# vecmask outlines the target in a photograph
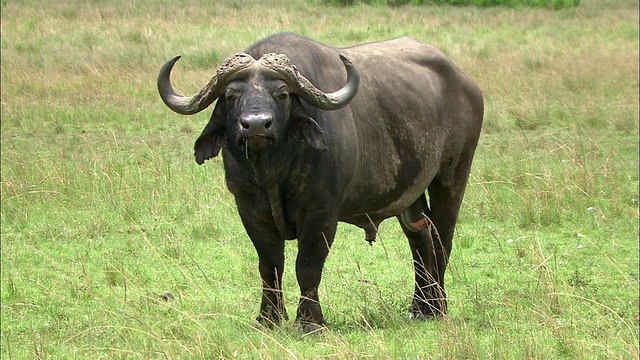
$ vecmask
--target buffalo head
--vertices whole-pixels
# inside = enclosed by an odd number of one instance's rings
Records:
[[[201,164],[207,159],[217,156],[225,140],[232,142],[236,146],[259,150],[278,142],[293,132],[312,146],[320,149],[324,148],[324,141],[321,129],[315,120],[306,114],[301,105],[300,99],[320,109],[327,110],[335,110],[346,106],[353,98],[357,92],[359,84],[359,74],[351,62],[345,56],[339,55],[347,70],[347,80],[342,89],[332,93],[326,93],[320,90],[301,74],[285,54],[267,53],[257,60],[245,53],[240,53],[226,59],[206,86],[195,95],[190,97],[177,94],[171,85],[170,74],[180,55],[166,62],[159,72],[157,84],[162,99],[168,107],[179,114],[190,115],[202,111],[219,99],[209,123],[196,143],[196,161]]]

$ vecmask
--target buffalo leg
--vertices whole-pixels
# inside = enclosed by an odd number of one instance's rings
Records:
[[[429,227],[419,232],[413,232],[403,224],[403,228],[410,242],[416,271],[416,290],[410,312],[411,317],[426,319],[443,316],[447,311],[447,303],[445,289],[445,272],[452,249],[452,240],[470,170],[473,151],[470,151],[466,156],[462,156],[455,165],[440,172],[434,179],[428,188],[430,207],[430,212],[425,212],[437,232]],[[418,200],[426,204],[426,200]]]
[[[238,208],[246,230],[253,243],[259,258],[259,268],[262,284],[262,297],[260,311],[257,320],[258,324],[270,327],[275,325],[279,325],[282,320],[287,320],[288,318],[284,302],[282,290],[282,282],[285,258],[284,255],[284,246],[285,240],[279,237],[275,228],[269,228],[254,220],[245,220],[242,211],[242,206],[238,202]]]
[[[282,290],[282,282],[284,266],[284,241],[274,242],[271,246],[264,243],[256,247],[259,257],[259,270],[261,277],[263,290],[259,316],[257,320],[259,324],[268,326],[277,325],[283,320],[288,319],[284,302]]]
[[[409,310],[409,317],[426,320],[441,316],[446,313],[446,297],[444,291],[444,283],[439,271],[440,265],[446,261],[442,256],[442,245],[430,222],[431,213],[424,194],[399,216],[404,233],[408,238],[413,260],[415,275],[415,285],[413,301]]]
[[[318,293],[318,287],[320,283],[324,264],[335,235],[337,225],[337,221],[331,221],[327,222],[326,218],[318,220],[315,224],[310,222],[308,226],[303,227],[303,232],[299,235],[298,246],[298,253],[296,263],[296,274],[301,293],[297,315],[296,322],[301,328],[303,332],[307,333],[320,329],[326,325],[319,300]],[[325,226],[318,228],[317,223],[325,224]]]

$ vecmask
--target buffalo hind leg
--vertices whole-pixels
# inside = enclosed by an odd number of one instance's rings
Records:
[[[446,312],[446,296],[444,290],[443,278],[439,270],[441,264],[447,261],[443,258],[442,245],[436,229],[430,219],[431,213],[424,193],[408,208],[399,216],[400,223],[405,234],[408,238],[413,260],[415,275],[415,288],[412,303],[409,309],[409,318],[427,320],[442,317]]]
[[[403,224],[403,228],[410,242],[416,273],[416,289],[412,305],[410,309],[410,316],[423,319],[436,318],[446,315],[447,307],[444,278],[452,248],[452,242],[456,224],[469,175],[473,150],[459,159],[455,165],[441,171],[433,180],[428,188],[430,209],[427,205],[426,199],[422,197],[418,200],[428,218],[426,224],[432,223],[435,231],[427,225],[427,229],[417,232]],[[418,206],[414,203],[410,208],[415,210]]]

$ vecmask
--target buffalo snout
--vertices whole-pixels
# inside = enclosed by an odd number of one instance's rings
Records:
[[[243,139],[247,139],[253,137],[259,136],[263,137],[272,138],[274,134],[273,133],[273,125],[274,119],[272,115],[264,113],[259,114],[252,114],[241,117],[239,121],[240,127],[240,137]]]

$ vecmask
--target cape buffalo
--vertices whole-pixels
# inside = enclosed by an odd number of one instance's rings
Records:
[[[481,92],[476,83],[435,47],[406,37],[343,48],[330,47],[295,34],[284,33],[271,36],[252,45],[243,53],[227,58],[206,86],[194,96],[184,96],[174,92],[169,76],[179,56],[165,63],[158,74],[158,89],[162,99],[171,110],[184,115],[195,114],[217,101],[209,122],[195,144],[195,157],[198,165],[222,152],[227,187],[234,196],[241,220],[258,254],[263,290],[257,324],[272,326],[288,319],[281,288],[284,263],[284,240],[298,239],[296,274],[301,293],[295,322],[307,333],[325,327],[325,322],[318,297],[318,289],[324,264],[335,235],[338,221],[353,224],[365,230],[366,241],[374,242],[378,225],[389,217],[397,217],[409,242],[415,270],[415,287],[408,317],[426,320],[443,316],[447,311],[444,278],[456,222],[483,120],[483,101]]]

